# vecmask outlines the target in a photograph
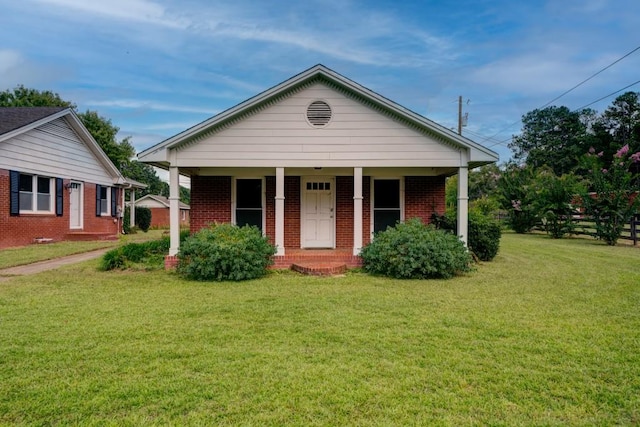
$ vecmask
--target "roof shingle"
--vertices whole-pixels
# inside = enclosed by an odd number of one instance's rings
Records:
[[[0,135],[10,132],[66,109],[65,107],[2,107],[0,110]]]

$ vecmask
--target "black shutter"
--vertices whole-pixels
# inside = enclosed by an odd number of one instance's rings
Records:
[[[19,189],[20,173],[17,171],[10,171],[10,216],[18,216],[20,208],[19,205],[20,198],[19,195]]]
[[[116,217],[117,211],[117,200],[118,192],[116,187],[111,187],[111,215],[112,217]]]
[[[101,186],[98,184],[96,184],[96,216],[101,216],[101,201],[100,197],[101,191]]]
[[[63,179],[61,178],[56,178],[56,215],[58,216],[62,216],[63,214]]]

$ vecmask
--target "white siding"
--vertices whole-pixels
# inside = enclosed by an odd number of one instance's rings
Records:
[[[113,179],[104,169],[102,165],[85,144],[68,124],[64,118],[60,118],[29,131],[16,136],[0,143],[0,168],[54,177],[58,177],[106,185],[113,185]]]
[[[400,166],[431,167],[457,167],[461,157],[458,150],[424,134],[322,84],[316,84],[201,140],[178,150],[178,165],[182,167],[231,167],[235,166],[256,167],[272,165],[286,167],[382,167]],[[313,100],[323,100],[332,107],[332,120],[326,127],[315,128],[306,121],[306,108]]]
[[[156,208],[167,208],[169,207],[153,199],[147,198],[147,199],[136,201],[135,204],[137,207]]]

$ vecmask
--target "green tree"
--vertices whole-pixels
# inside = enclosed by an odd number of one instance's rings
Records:
[[[514,159],[535,168],[546,166],[551,168],[555,174],[559,176],[571,172],[578,166],[580,157],[590,146],[592,137],[589,130],[596,116],[593,110],[570,111],[567,107],[551,107],[533,110],[523,116],[523,126],[521,134],[514,137],[509,146],[514,154]]]
[[[535,203],[535,182],[536,176],[534,168],[528,165],[520,165],[513,163],[509,163],[501,175],[498,186],[498,193],[501,206],[507,213],[507,222],[512,229],[518,233],[525,233],[531,230],[539,221]]]
[[[577,212],[575,202],[583,190],[578,177],[573,174],[567,174],[560,177],[556,175],[549,168],[543,168],[538,171],[536,175],[534,185],[535,193],[534,206],[538,216],[539,216],[546,231],[553,238],[561,238],[573,232],[575,228],[575,224],[573,217]]]
[[[26,88],[22,85],[18,85],[12,90],[7,90],[0,92],[0,107],[62,107],[75,109],[76,105],[68,101],[63,100],[58,94],[50,91],[40,91],[30,88]]]
[[[87,129],[116,167],[122,171],[129,163],[135,155],[135,149],[129,141],[131,137],[127,137],[118,142],[117,135],[119,128],[113,125],[110,119],[101,116],[95,111],[87,110],[86,112],[77,114]]]
[[[640,199],[637,195],[638,188],[630,165],[640,163],[640,151],[630,155],[629,145],[625,145],[612,156],[614,160],[608,168],[604,163],[603,156],[593,150],[586,154],[582,159],[585,169],[589,171],[588,177],[589,183],[588,192],[583,193],[582,202],[585,209],[585,213],[594,219],[596,226],[596,236],[610,245],[615,245],[620,237],[624,227],[631,217],[637,211],[640,204]]]

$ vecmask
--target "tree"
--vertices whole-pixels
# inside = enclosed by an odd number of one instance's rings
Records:
[[[603,156],[593,150],[586,154],[582,159],[585,169],[589,170],[589,189],[582,196],[582,202],[586,214],[592,216],[596,224],[596,237],[603,240],[610,245],[616,245],[624,227],[631,217],[637,210],[640,205],[640,199],[634,177],[630,165],[640,163],[640,151],[630,155],[629,145],[625,145],[612,156],[614,160],[609,167],[605,166]]]
[[[117,135],[119,128],[113,125],[110,119],[105,118],[101,116],[95,111],[87,111],[78,115],[84,125],[101,147],[105,153],[119,170],[123,171],[131,160],[135,155],[135,150],[129,141],[131,137],[127,137],[120,141],[117,140]]]
[[[615,99],[612,104],[596,121],[593,126],[593,131],[594,137],[590,146],[594,149],[595,153],[601,153],[600,159],[604,167],[609,167],[614,161],[614,156],[618,149],[624,145],[628,145],[631,152],[635,152],[640,151],[640,105],[639,94],[634,92],[626,92]],[[632,166],[635,172],[639,172],[637,164]]]
[[[39,91],[35,89],[26,88],[22,85],[18,85],[12,90],[6,90],[0,93],[0,107],[62,107],[76,109],[76,105],[68,101],[63,100],[58,94],[50,91]]]
[[[573,232],[575,228],[575,223],[572,217],[578,212],[574,204],[578,195],[582,193],[582,187],[578,177],[574,174],[566,174],[560,177],[556,175],[549,169],[544,168],[538,170],[533,187],[535,190],[535,198],[533,202],[537,214],[540,218],[547,233],[553,238],[559,239]]]
[[[507,221],[511,228],[517,233],[525,233],[529,231],[537,224],[539,220],[535,203],[535,172],[534,168],[528,165],[520,165],[513,163],[509,163],[503,172],[499,181],[498,189],[499,199],[501,206],[507,213]]]
[[[578,166],[580,157],[589,148],[592,138],[589,130],[595,118],[595,111],[588,109],[577,111],[570,111],[566,106],[558,107],[553,106],[542,109],[536,109],[524,115],[522,133],[514,137],[509,146],[514,154],[514,159],[536,168],[547,166],[558,176],[571,172]]]

